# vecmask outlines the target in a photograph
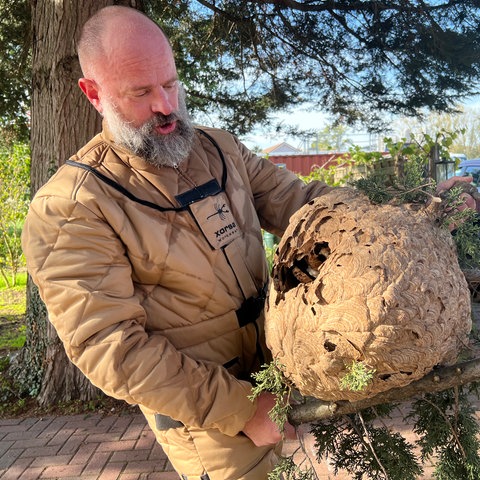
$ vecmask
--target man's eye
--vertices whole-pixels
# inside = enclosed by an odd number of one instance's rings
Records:
[[[131,90],[133,91],[129,94],[133,97],[143,97],[149,93],[150,91],[150,89],[146,88],[144,88],[140,90]]]
[[[166,90],[172,90],[176,88],[178,84],[178,82],[176,81],[173,82],[165,85],[162,87]]]

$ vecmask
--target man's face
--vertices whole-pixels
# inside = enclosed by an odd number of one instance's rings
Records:
[[[143,25],[137,25],[133,32],[121,36],[111,27],[105,34],[103,53],[95,60],[92,80],[84,80],[81,86],[91,102],[104,117],[117,142],[127,147],[153,165],[178,165],[187,157],[192,147],[193,139],[193,128],[185,107],[184,91],[179,86],[173,53],[167,39],[159,28],[148,22]]]
[[[104,99],[102,103],[104,116],[115,142],[128,148],[148,162],[156,166],[179,166],[188,156],[193,146],[194,134],[194,129],[186,108],[184,91],[182,87],[176,87],[180,89],[178,96],[178,107],[176,111],[166,115],[159,112],[140,126],[135,126],[121,115],[113,101]]]

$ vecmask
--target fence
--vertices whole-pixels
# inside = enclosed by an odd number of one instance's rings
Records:
[[[322,167],[326,168],[330,166],[338,165],[335,174],[336,181],[349,175],[351,179],[357,179],[365,176],[375,171],[383,174],[387,177],[401,176],[403,168],[403,162],[397,162],[392,158],[386,154],[382,159],[371,164],[354,164],[342,165],[341,159],[348,159],[348,154],[335,153],[331,154],[293,155],[269,156],[269,160],[276,164],[280,167],[284,167],[293,172],[304,176],[308,176],[312,170],[318,167]]]

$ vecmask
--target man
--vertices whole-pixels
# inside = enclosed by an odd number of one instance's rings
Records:
[[[69,358],[97,386],[107,394],[139,406],[180,477],[189,480],[264,480],[275,464],[282,434],[267,415],[273,404],[273,396],[265,392],[253,403],[248,397],[251,392],[251,375],[265,360],[262,310],[268,275],[262,243],[261,227],[281,236],[293,211],[330,188],[320,183],[303,184],[295,175],[251,154],[232,134],[216,129],[194,128],[186,112],[184,93],[178,81],[173,54],[167,38],[155,23],[134,9],[114,6],[102,9],[85,24],[78,49],[83,75],[78,84],[91,103],[104,117],[103,130],[69,160],[35,196],[24,227],[23,244],[27,264]],[[291,436],[294,429],[287,424],[286,433]]]

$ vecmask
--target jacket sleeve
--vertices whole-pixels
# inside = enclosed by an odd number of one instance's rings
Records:
[[[167,415],[188,425],[206,428],[216,428],[228,435],[236,435],[255,412],[255,405],[248,398],[252,385],[234,378],[222,367],[212,363],[196,361],[180,352],[162,335],[145,330],[146,316],[140,300],[140,293],[135,291],[130,264],[121,241],[104,220],[73,199],[41,194],[32,202],[23,233],[23,247],[29,271],[47,307],[49,317],[65,347],[67,355],[92,383],[109,395],[132,404],[140,404],[152,411]]]

